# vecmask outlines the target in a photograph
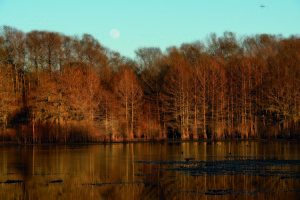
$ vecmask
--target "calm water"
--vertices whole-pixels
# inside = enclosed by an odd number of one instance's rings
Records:
[[[149,144],[151,143],[98,145],[61,145],[29,146],[0,146],[0,199],[145,199],[290,199],[300,199],[300,142],[273,141],[269,142],[232,141],[230,142],[186,142],[182,143],[176,142]],[[185,158],[193,158],[186,162]]]

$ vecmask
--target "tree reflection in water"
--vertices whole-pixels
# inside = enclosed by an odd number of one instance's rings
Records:
[[[296,199],[300,194],[300,182],[299,167],[300,149],[299,142],[293,142],[275,141],[271,142],[251,141],[242,141],[232,142],[213,142],[208,145],[204,142],[186,142],[174,145],[171,143],[138,143],[102,145],[57,145],[35,146],[0,146],[0,199],[136,199],[253,199],[281,199],[285,198]],[[195,158],[188,161],[184,158]]]

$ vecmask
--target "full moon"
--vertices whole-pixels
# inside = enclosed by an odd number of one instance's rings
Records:
[[[109,34],[112,39],[118,39],[120,35],[120,32],[116,29],[112,29]]]

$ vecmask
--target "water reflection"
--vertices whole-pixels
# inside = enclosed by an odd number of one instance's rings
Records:
[[[300,182],[299,167],[300,149],[299,142],[290,142],[276,141],[268,142],[242,141],[230,142],[186,142],[182,143],[174,142],[150,144],[152,143],[97,145],[56,145],[34,146],[0,146],[0,199],[101,199],[259,199],[278,199],[285,198],[296,199],[300,194]],[[246,170],[239,174],[242,164],[238,164],[248,159],[258,160],[255,170],[259,170],[268,173],[262,174],[250,173]],[[275,161],[289,160],[283,164]],[[187,162],[185,158],[193,158]],[[262,164],[271,161],[268,165]],[[246,166],[252,167],[249,162]],[[216,173],[212,173],[215,168]]]

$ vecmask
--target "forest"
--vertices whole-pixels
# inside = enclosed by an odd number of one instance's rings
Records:
[[[300,37],[292,35],[287,38],[280,35],[260,34],[238,38],[233,32],[225,32],[221,36],[211,33],[205,42],[184,43],[180,47],[172,46],[163,51],[155,47],[140,48],[135,51],[136,59],[127,58],[104,46],[92,36],[88,34],[81,36],[67,36],[61,33],[42,31],[33,31],[25,33],[13,27],[3,26],[0,30],[0,143],[54,143],[131,141],[177,139],[192,139],[196,140],[213,139],[300,139]]]

